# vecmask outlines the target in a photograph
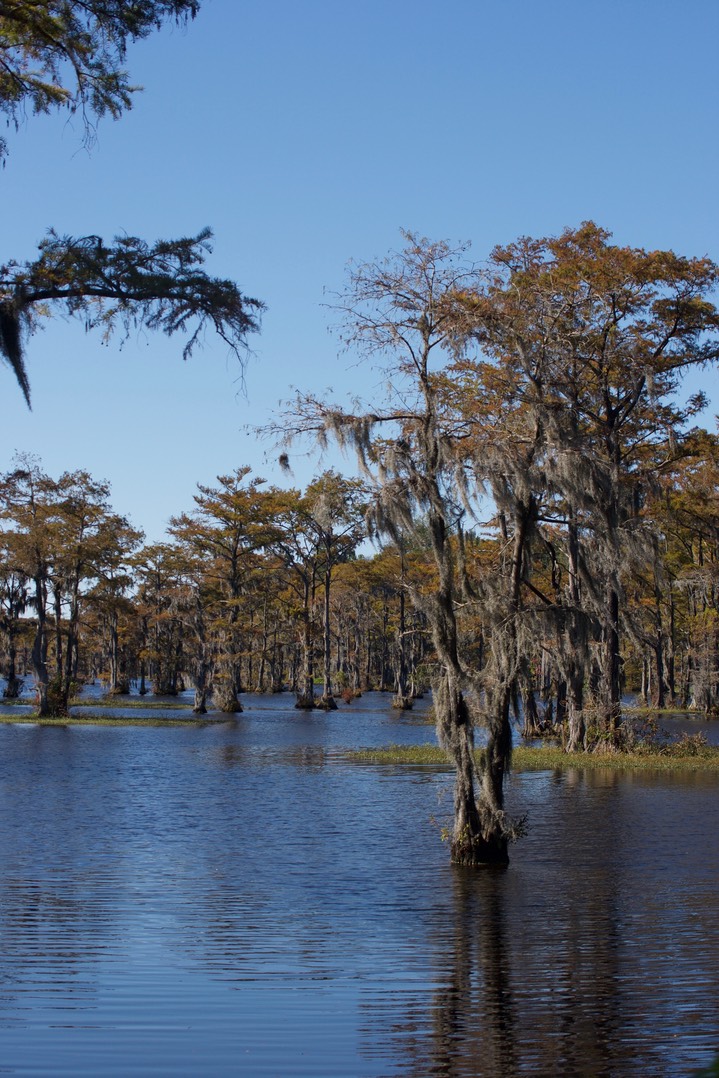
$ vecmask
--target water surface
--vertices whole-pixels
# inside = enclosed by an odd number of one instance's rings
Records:
[[[462,872],[451,867],[438,833],[451,809],[451,776],[432,769],[348,765],[337,751],[344,746],[433,740],[420,712],[392,713],[388,697],[370,695],[335,713],[295,713],[290,698],[253,698],[236,721],[173,728],[0,726],[0,1073],[35,1075],[281,1075],[332,1076],[681,1075],[709,1062],[719,1047],[719,839],[715,822],[719,782],[713,775],[589,772],[540,773],[514,776],[507,794],[512,811],[529,813],[530,827],[506,872]]]

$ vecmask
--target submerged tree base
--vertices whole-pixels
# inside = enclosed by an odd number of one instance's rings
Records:
[[[231,691],[227,692],[218,689],[213,695],[213,700],[215,709],[223,713],[230,714],[241,713],[243,708],[236,694]]]
[[[397,694],[393,697],[392,704],[392,708],[395,710],[411,710],[415,699],[411,696]]]
[[[22,678],[12,677],[8,679],[5,689],[3,692],[3,698],[9,700],[14,700],[19,698],[23,687],[23,682]]]
[[[489,867],[506,867],[509,863],[507,839],[503,837],[493,841],[487,841],[481,836],[464,836],[452,841],[450,857],[453,863],[464,867],[480,868]]]
[[[131,689],[129,680],[124,680],[124,679],[117,682],[115,685],[108,689],[108,695],[113,696],[126,695],[130,695]]]
[[[312,710],[317,706],[317,701],[314,696],[301,694],[296,697],[295,709],[304,710]]]

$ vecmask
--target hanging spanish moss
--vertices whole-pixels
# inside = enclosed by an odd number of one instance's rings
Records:
[[[12,370],[23,392],[26,402],[30,407],[30,388],[24,361],[22,342],[21,308],[13,299],[0,300],[0,353]]]

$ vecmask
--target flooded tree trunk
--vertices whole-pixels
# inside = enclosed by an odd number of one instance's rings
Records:
[[[51,715],[49,699],[49,679],[47,665],[47,653],[48,649],[46,611],[46,587],[45,580],[38,576],[35,580],[35,607],[37,618],[37,623],[31,656],[31,662],[35,681],[37,701],[37,713],[39,717],[47,717]]]
[[[63,717],[69,713],[69,704],[74,682],[74,673],[76,669],[77,651],[77,637],[79,618],[79,571],[72,583],[69,599],[69,607],[66,628],[66,638],[64,654],[57,654],[57,675],[53,682],[50,698],[50,707],[53,714]],[[60,603],[56,602],[56,619],[60,612]],[[56,625],[59,640],[60,634]]]
[[[337,710],[337,704],[332,693],[331,676],[331,608],[330,604],[331,586],[331,570],[328,564],[324,577],[323,612],[324,623],[323,644],[323,694],[317,705],[325,710]]]
[[[130,680],[127,674],[125,662],[122,661],[120,653],[118,625],[118,614],[116,609],[112,609],[109,618],[109,646],[108,653],[110,672],[110,682],[108,690],[109,695],[128,695],[130,691]],[[146,690],[144,684],[144,660],[140,662],[141,677],[140,693],[144,694]]]
[[[441,511],[431,510],[428,517],[432,545],[439,576],[439,584],[429,618],[437,653],[443,663],[441,675],[435,681],[434,699],[438,739],[453,761],[456,769],[454,807],[454,826],[451,853],[453,862],[468,866],[496,866],[508,864],[508,837],[503,808],[503,777],[511,755],[511,730],[509,724],[511,683],[505,682],[500,711],[488,714],[488,743],[478,774],[474,758],[473,724],[471,711],[461,689],[460,677],[468,677],[459,660],[455,602],[455,565],[445,519]],[[476,798],[475,780],[479,780]]]
[[[536,737],[541,733],[541,729],[536,699],[532,691],[527,690],[522,694],[523,706],[523,723],[522,736],[526,738],[531,738]]]
[[[567,752],[577,752],[586,750],[586,725],[583,708],[584,672],[574,664],[570,669],[568,701],[568,734]]]
[[[396,656],[395,693],[392,704],[393,708],[399,710],[408,710],[412,708],[413,698],[409,690],[408,676],[406,618],[405,575],[404,550],[400,546],[401,570],[399,600],[399,618],[397,634]]]
[[[243,709],[238,696],[239,688],[233,676],[232,666],[213,686],[213,693],[214,703],[218,711],[227,714],[241,713]]]
[[[657,677],[656,678],[657,689],[656,690],[656,707],[661,710],[665,708],[666,704],[666,687],[664,667],[663,643],[661,637],[656,643],[654,647],[654,654]]]
[[[119,667],[118,655],[119,649],[117,616],[117,612],[113,609],[110,613],[108,626],[109,634],[109,647],[108,652],[110,675],[109,694],[117,694],[118,677]]]
[[[612,588],[609,593],[607,607],[607,615],[605,628],[604,667],[603,671],[605,704],[604,709],[605,729],[611,743],[615,743],[621,721],[621,668],[619,618],[620,602],[616,589]]]
[[[569,578],[568,588],[572,631],[567,632],[566,622],[563,628],[563,639],[566,673],[563,701],[566,705],[566,716],[568,735],[566,748],[568,752],[586,751],[587,745],[587,730],[584,712],[584,684],[587,655],[586,635],[587,631],[586,620],[580,615],[582,594],[579,568],[580,550],[578,527],[574,510],[570,509],[568,532],[568,556]],[[558,723],[563,724],[564,714],[557,714]]]
[[[316,701],[314,690],[314,664],[311,611],[311,600],[314,589],[310,587],[310,582],[307,578],[304,583],[304,588],[302,616],[302,673],[300,681],[300,691],[297,697],[295,708],[309,710],[315,707]]]
[[[433,688],[439,744],[447,751],[455,766],[454,807],[454,824],[451,845],[451,858],[454,863],[472,867],[508,864],[507,840],[494,806],[501,810],[504,769],[500,761],[500,743],[491,733],[486,758],[478,776],[474,756],[473,724],[467,702],[450,673],[446,669]],[[477,784],[481,795],[479,804],[477,798]]]
[[[255,685],[255,691],[261,693],[265,691],[266,670],[268,665],[269,635],[268,602],[266,594],[263,601],[262,634],[257,675],[257,679]]]
[[[481,791],[479,806],[483,838],[485,843],[484,856],[486,863],[502,865],[508,863],[508,838],[504,813],[504,784],[511,757],[512,737],[509,717],[510,693],[505,689],[500,695],[499,704],[494,714],[490,715],[486,750],[480,767]]]
[[[381,654],[379,674],[379,691],[385,692],[390,691],[393,682],[391,666],[389,624],[390,616],[390,610],[386,599],[383,605],[381,637]]]
[[[62,630],[62,597],[59,587],[55,590],[54,599],[55,644],[55,654],[56,676],[59,678],[62,674],[63,664],[64,646]]]
[[[17,651],[14,626],[11,620],[8,625],[8,637],[6,671],[6,685],[3,691],[3,697],[7,699],[17,699],[20,695],[23,685],[23,681],[17,675]]]
[[[194,690],[193,713],[198,714],[207,714],[207,699],[209,692],[212,666],[207,647],[203,645],[199,656],[193,666],[192,674]]]
[[[667,659],[666,663],[667,671],[667,685],[671,704],[675,704],[676,698],[675,646],[675,610],[673,589],[670,583],[669,588],[669,627],[667,641]]]

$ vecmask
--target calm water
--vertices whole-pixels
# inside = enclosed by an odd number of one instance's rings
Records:
[[[715,777],[568,772],[514,776],[508,792],[512,811],[530,813],[530,830],[505,873],[456,871],[438,835],[451,807],[451,777],[437,771],[347,765],[336,750],[346,746],[434,740],[420,713],[392,714],[388,698],[370,695],[331,715],[297,713],[288,698],[252,698],[236,722],[169,728],[0,726],[0,1074],[334,1076],[687,1075],[719,1053],[719,782]]]

